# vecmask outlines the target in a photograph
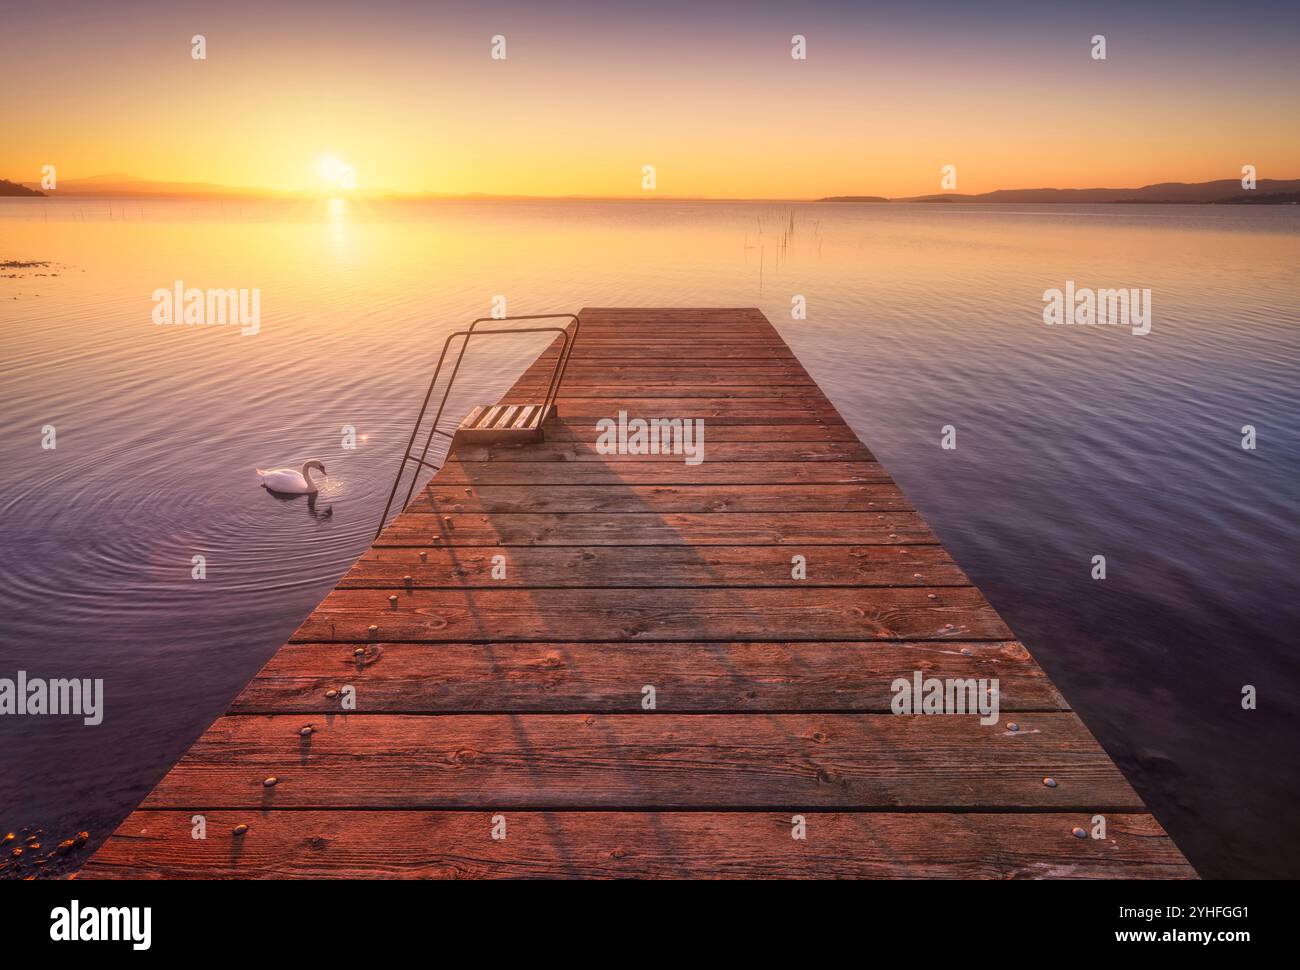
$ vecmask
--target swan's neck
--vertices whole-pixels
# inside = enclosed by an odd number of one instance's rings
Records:
[[[304,464],[301,471],[302,476],[307,484],[309,488],[315,487],[310,475],[312,468],[312,463],[309,461]]]

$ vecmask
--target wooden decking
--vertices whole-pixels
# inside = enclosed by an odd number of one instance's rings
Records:
[[[1196,875],[1103,750],[757,310],[590,310],[581,312],[582,329],[545,443],[461,448],[86,866],[81,877],[1190,877]],[[691,466],[679,455],[598,455],[596,422],[623,410],[631,417],[703,417],[706,460]],[[893,715],[891,683],[919,671],[929,678],[998,678],[1002,718],[985,727],[976,715]],[[503,402],[540,401],[555,346],[523,375]],[[1105,815],[1105,839],[1076,838],[1073,827],[1092,833],[1096,815]],[[355,688],[356,711],[341,711],[338,691]],[[807,557],[807,579],[792,579],[793,555]],[[194,814],[206,816],[207,839],[192,838]],[[493,556],[505,556],[506,577],[493,578]],[[791,837],[801,816],[806,838]]]

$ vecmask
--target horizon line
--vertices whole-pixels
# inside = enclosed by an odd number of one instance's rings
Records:
[[[1194,188],[1237,182],[1237,193],[1252,191],[1240,185],[1241,179],[1233,177],[1199,182],[1162,181],[1136,186],[1095,186],[1068,188],[1045,185],[1010,188],[1004,187],[976,193],[942,192],[904,196],[886,196],[863,192],[841,193],[812,196],[717,196],[671,195],[648,192],[637,195],[525,194],[482,192],[451,193],[428,190],[405,191],[390,188],[322,189],[286,189],[153,179],[119,173],[104,174],[59,180],[65,184],[84,190],[103,186],[103,191],[62,192],[58,189],[41,190],[39,181],[25,182],[0,178],[4,182],[31,190],[46,198],[56,197],[60,194],[112,197],[198,198],[225,197],[307,201],[350,198],[367,201],[475,200],[494,201],[799,202],[896,202],[976,199],[1002,193],[1135,193],[1164,188]],[[1260,178],[1256,184],[1300,182],[1300,178]]]

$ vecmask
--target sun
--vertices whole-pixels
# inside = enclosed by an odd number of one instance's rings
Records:
[[[355,171],[352,166],[334,156],[323,156],[318,163],[318,173],[322,181],[329,189],[355,189]]]

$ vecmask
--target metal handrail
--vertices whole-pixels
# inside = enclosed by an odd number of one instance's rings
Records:
[[[376,532],[376,540],[381,534],[408,461],[416,462],[417,470],[412,478],[403,507],[410,503],[418,477],[418,466],[428,467],[435,470],[439,467],[425,460],[435,433],[451,439],[455,436],[438,427],[471,338],[476,335],[512,335],[545,332],[558,332],[564,340],[552,371],[539,419],[539,428],[557,397],[569,359],[572,347],[578,335],[580,324],[578,315],[570,313],[555,313],[483,318],[476,318],[467,329],[450,334],[445,341],[396,475]],[[411,453],[452,342],[457,337],[464,338],[426,440],[418,458]],[[570,319],[573,323],[573,336],[570,340],[568,327],[532,327],[513,330],[477,330],[478,324],[511,321],[551,319]]]

